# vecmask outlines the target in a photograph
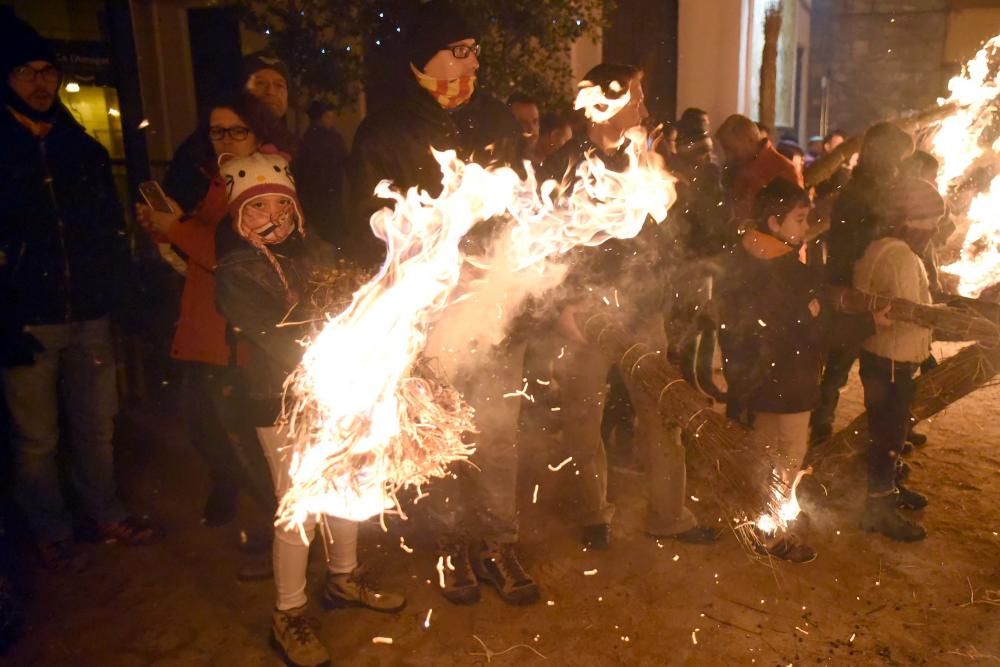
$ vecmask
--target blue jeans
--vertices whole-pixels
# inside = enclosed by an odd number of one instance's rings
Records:
[[[117,409],[117,392],[115,366],[109,320],[101,319],[65,324],[31,326],[30,333],[44,346],[33,365],[3,369],[3,384],[12,427],[12,442],[15,456],[14,497],[38,541],[56,541],[72,537],[71,522],[61,490],[57,461],[60,398],[66,410],[66,422],[70,429],[71,479],[84,511],[99,524],[115,522],[125,517],[125,512],[117,497],[114,481],[112,440]]]

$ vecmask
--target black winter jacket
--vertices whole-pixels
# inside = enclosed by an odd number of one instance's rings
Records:
[[[5,325],[52,324],[94,319],[109,315],[116,308],[129,264],[123,214],[114,185],[108,152],[80,126],[65,108],[57,109],[51,131],[39,140],[6,109],[0,108],[0,306]]]
[[[815,269],[799,262],[797,253],[777,238],[751,230],[745,234],[720,282],[717,295],[721,308],[720,338],[730,401],[753,412],[792,413],[810,411],[818,404],[820,379],[825,352],[834,343],[859,342],[874,333],[874,320],[870,314],[844,315],[835,312],[834,305],[825,299],[821,275]],[[820,314],[814,317],[808,306],[815,298],[820,304]]]
[[[347,246],[363,263],[375,263],[384,255],[384,245],[373,234],[368,223],[373,213],[392,204],[373,195],[376,185],[387,178],[401,191],[417,186],[436,197],[441,191],[441,170],[431,151],[455,150],[459,158],[485,164],[506,164],[520,170],[525,150],[523,132],[505,105],[478,90],[468,103],[451,112],[445,110],[414,82],[398,104],[366,117],[357,131],[348,168],[348,213]]]

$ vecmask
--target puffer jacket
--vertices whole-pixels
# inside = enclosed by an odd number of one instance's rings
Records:
[[[927,275],[922,261],[903,240],[891,237],[884,237],[871,243],[854,267],[854,286],[859,290],[881,296],[906,299],[921,304],[932,304]],[[898,362],[921,363],[931,355],[932,330],[905,322],[894,322],[890,328],[877,332],[862,343],[863,348],[873,354]]]
[[[8,109],[0,108],[0,278],[0,318],[19,325],[56,324],[96,319],[110,314],[120,306],[130,262],[123,215],[111,173],[111,162],[107,151],[80,126],[65,108],[58,108],[49,133],[37,137]]]
[[[721,310],[720,337],[724,360],[724,370],[729,389],[729,400],[754,412],[795,413],[809,411],[817,405],[820,397],[820,380],[825,352],[831,344],[861,341],[875,330],[871,314],[847,315],[836,313],[834,305],[825,298],[821,274],[814,268],[801,263],[794,249],[775,237],[753,229],[745,233],[719,283],[717,296]],[[819,305],[819,313],[815,316],[809,308],[814,299]]]
[[[455,150],[459,158],[485,164],[506,164],[520,170],[525,150],[524,134],[506,106],[482,91],[477,91],[468,103],[451,112],[445,110],[414,82],[398,104],[366,117],[356,133],[348,169],[348,224],[345,230],[345,245],[355,258],[366,264],[377,263],[384,254],[384,245],[373,234],[368,222],[374,213],[392,202],[374,196],[375,187],[383,180],[389,180],[401,191],[417,186],[436,197],[442,190],[441,170],[431,151]]]

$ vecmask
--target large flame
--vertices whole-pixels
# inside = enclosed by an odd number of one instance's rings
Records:
[[[958,261],[944,267],[944,271],[960,276],[959,292],[965,296],[978,297],[984,289],[1000,281],[1000,175],[992,180],[989,190],[976,196],[973,200],[966,216],[970,223]]]
[[[421,358],[430,330],[448,308],[457,308],[488,286],[492,276],[524,274],[525,284],[546,273],[549,260],[579,245],[597,245],[611,237],[628,238],[637,235],[649,217],[661,223],[675,199],[673,183],[658,155],[648,150],[646,135],[638,128],[629,133],[627,170],[619,173],[607,170],[601,161],[590,155],[575,172],[575,187],[567,197],[554,181],[538,186],[532,173],[523,181],[511,168],[485,168],[458,160],[454,152],[434,152],[443,174],[443,192],[436,198],[414,188],[404,193],[393,190],[388,182],[380,183],[376,194],[395,203],[372,216],[372,228],[387,244],[387,257],[379,273],[356,293],[349,308],[327,322],[308,346],[300,366],[287,382],[286,421],[294,448],[290,470],[292,485],[281,504],[278,521],[297,526],[310,514],[329,514],[359,521],[393,507],[399,488],[420,485],[445,474],[447,466],[473,452],[462,436],[474,430],[474,413],[453,388]],[[501,231],[494,237],[490,252],[473,258],[466,254],[464,244],[472,227],[485,220],[500,220]],[[497,306],[513,312],[527,293],[519,291]]]
[[[956,112],[942,120],[932,140],[932,150],[940,162],[938,181],[939,190],[944,195],[954,192],[969,171],[986,159],[994,160],[1000,144],[983,140],[995,118],[1000,98],[1000,35],[988,41],[966,65],[961,74],[951,79],[948,86],[950,98],[939,100],[939,104],[953,104],[957,106]],[[967,296],[978,296],[984,288],[1000,280],[1000,235],[1000,210],[996,207],[1000,200],[1000,180],[994,178],[989,191],[974,198],[967,213],[969,224],[959,262],[943,267],[943,271],[960,276],[959,292]],[[965,211],[952,209],[952,215],[961,216]]]

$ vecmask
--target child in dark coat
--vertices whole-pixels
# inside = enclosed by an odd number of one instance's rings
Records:
[[[759,441],[771,448],[779,467],[779,474],[791,488],[807,450],[810,412],[819,401],[823,354],[832,342],[859,342],[874,333],[878,317],[888,324],[884,314],[845,315],[837,313],[824,292],[821,274],[800,261],[799,249],[808,230],[809,197],[804,190],[783,178],[775,178],[758,194],[753,207],[754,226],[745,233],[720,286],[721,324],[725,372],[730,400],[745,409]],[[772,555],[793,560],[811,560],[812,550],[786,536],[767,545]]]

